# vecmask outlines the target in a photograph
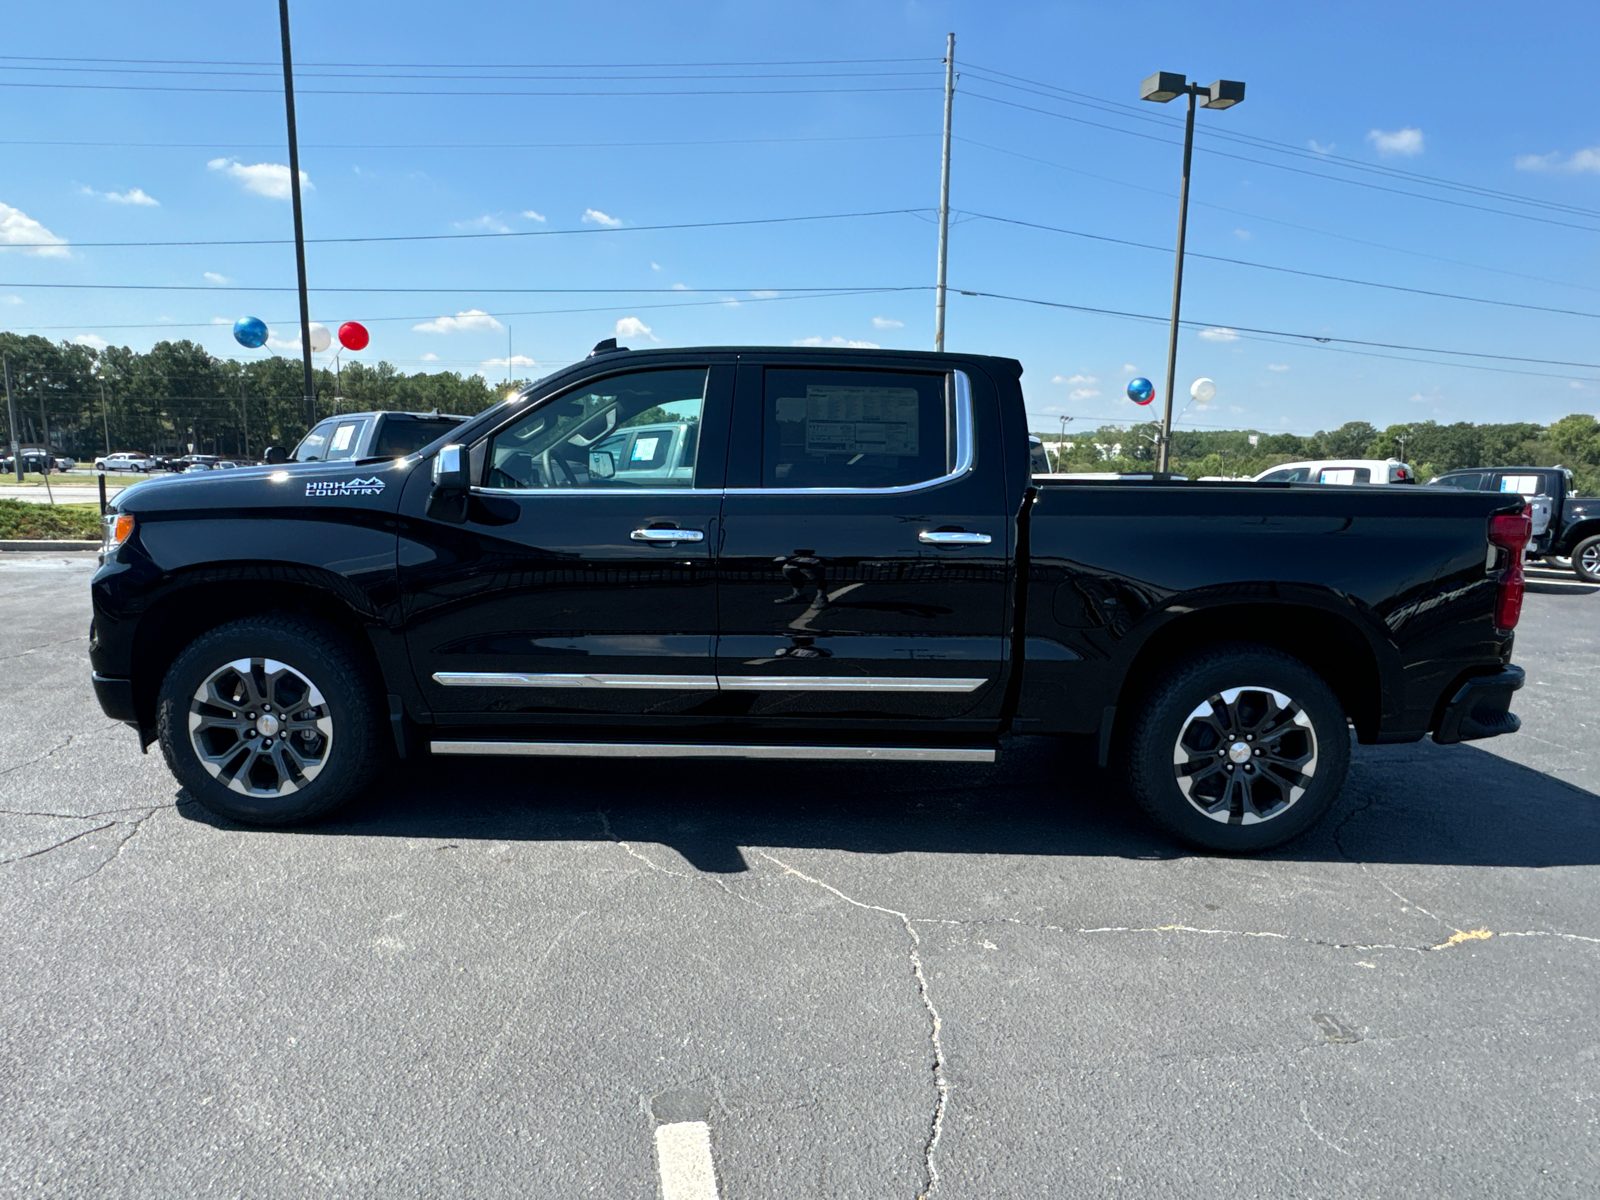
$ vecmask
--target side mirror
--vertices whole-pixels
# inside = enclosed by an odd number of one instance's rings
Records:
[[[450,444],[443,447],[435,457],[432,468],[432,479],[435,492],[463,492],[469,489],[470,458],[467,448],[460,444]]]
[[[588,455],[588,472],[591,478],[602,479],[611,479],[616,475],[615,457],[611,451],[591,450]]]
[[[288,462],[288,451],[282,447],[273,446],[267,448],[264,453],[263,460],[266,465],[280,465]]]

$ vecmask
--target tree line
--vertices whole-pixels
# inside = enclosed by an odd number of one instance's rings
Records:
[[[1368,422],[1355,421],[1307,436],[1239,430],[1217,431],[1173,430],[1171,470],[1194,478],[1206,475],[1251,476],[1281,463],[1306,459],[1397,458],[1413,465],[1423,482],[1443,472],[1465,468],[1508,466],[1567,467],[1573,471],[1575,486],[1584,494],[1600,494],[1600,421],[1588,414],[1571,414],[1549,425],[1525,422],[1491,424],[1420,422],[1392,425],[1380,430]],[[1154,460],[1157,423],[1106,427],[1085,431],[1068,430],[1062,443],[1060,471],[1149,471]],[[1039,432],[1054,460],[1060,432]]]
[[[167,454],[206,453],[258,460],[269,444],[292,448],[307,431],[302,361],[275,356],[245,361],[216,358],[191,340],[162,341],[143,354],[123,346],[102,348],[0,332],[0,349],[8,365],[17,428],[7,426],[6,442],[48,447],[57,454],[88,462],[112,449]],[[475,414],[527,381],[490,384],[482,376],[447,372],[404,374],[388,363],[349,362],[338,374],[325,368],[315,371],[318,419],[340,412],[390,409]]]

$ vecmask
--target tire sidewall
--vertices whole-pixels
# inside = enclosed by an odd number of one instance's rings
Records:
[[[1175,671],[1148,694],[1136,719],[1130,751],[1134,795],[1146,812],[1168,831],[1190,844],[1227,853],[1253,853],[1273,847],[1300,835],[1323,816],[1340,793],[1349,765],[1350,741],[1346,715],[1328,685],[1307,666],[1285,655],[1260,648],[1239,648],[1207,655]],[[1311,785],[1283,814],[1253,825],[1230,825],[1205,816],[1184,796],[1176,781],[1172,763],[1175,744],[1189,714],[1209,697],[1229,688],[1268,687],[1295,700],[1310,718],[1316,738],[1318,761]]]
[[[258,825],[282,825],[306,820],[343,802],[364,782],[375,747],[371,744],[371,703],[362,674],[321,630],[265,618],[235,622],[204,635],[179,654],[164,680],[158,702],[158,734],[165,759],[180,783],[209,810],[232,820]],[[323,695],[333,722],[333,735],[328,762],[312,781],[286,796],[254,796],[234,791],[208,773],[193,746],[188,727],[189,706],[196,690],[215,670],[239,658],[270,658],[281,661],[311,681]]]

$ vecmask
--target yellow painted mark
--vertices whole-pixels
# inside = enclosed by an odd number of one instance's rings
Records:
[[[1468,941],[1481,940],[1486,940],[1494,936],[1492,931],[1486,928],[1469,931],[1459,930],[1444,942],[1434,947],[1435,950],[1461,944]]]

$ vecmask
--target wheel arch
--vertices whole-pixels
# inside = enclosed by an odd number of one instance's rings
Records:
[[[1600,535],[1600,516],[1583,519],[1562,533],[1559,545],[1561,549],[1551,549],[1552,554],[1560,553],[1563,557],[1570,556],[1570,552],[1580,543],[1592,537]]]
[[[1135,704],[1172,661],[1220,643],[1252,643],[1280,651],[1303,662],[1327,682],[1355,726],[1360,742],[1375,742],[1383,719],[1385,675],[1372,641],[1354,620],[1314,605],[1293,602],[1215,604],[1175,616],[1153,632],[1134,652],[1117,695],[1117,725],[1123,725]]]
[[[371,610],[363,594],[340,576],[310,568],[241,567],[230,569],[205,569],[180,575],[151,602],[140,617],[133,642],[132,663],[135,708],[143,737],[154,729],[158,693],[169,668],[183,649],[208,631],[242,618],[284,611],[319,620],[343,633],[354,651],[372,670],[375,678],[382,678],[381,665],[374,646],[374,634],[383,626],[379,615]]]

